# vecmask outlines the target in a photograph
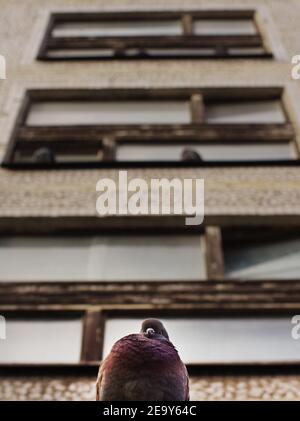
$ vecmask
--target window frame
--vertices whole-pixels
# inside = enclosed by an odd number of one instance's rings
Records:
[[[148,318],[164,318],[179,319],[183,318],[188,319],[199,319],[207,317],[219,318],[226,317],[238,318],[243,317],[248,318],[255,317],[259,319],[261,317],[280,318],[280,316],[290,316],[289,311],[282,309],[280,311],[272,309],[246,308],[230,308],[224,309],[200,307],[196,309],[186,308],[178,308],[161,309],[153,308],[149,310],[148,308],[141,308],[131,309],[125,308],[121,309],[115,308],[109,308],[101,311],[101,325],[103,342],[102,340],[101,360],[103,356],[105,333],[105,324],[107,320],[115,318],[141,318],[141,321]],[[195,363],[186,363],[189,372],[203,368],[213,368],[216,370],[226,368],[251,368],[255,370],[259,366],[272,368],[275,370],[283,366],[289,367],[290,366],[300,369],[300,354],[299,359],[289,362],[264,361],[246,362],[228,362],[224,361],[218,362],[205,362],[200,360]],[[136,332],[127,332],[129,334]]]
[[[99,168],[192,167],[231,166],[250,165],[254,166],[273,165],[299,165],[299,152],[295,140],[295,132],[288,115],[283,94],[283,88],[277,87],[235,87],[231,88],[218,87],[214,88],[137,89],[34,89],[26,91],[6,152],[2,166],[15,169],[64,169],[77,168],[86,169]],[[26,120],[32,104],[47,101],[106,101],[168,100],[189,101],[191,122],[187,124],[132,124],[90,125],[26,126]],[[269,144],[273,142],[286,143],[294,146],[296,157],[288,160],[246,161],[204,161],[200,162],[178,161],[115,161],[116,149],[118,144],[133,144],[137,142],[141,143],[158,145],[167,142],[174,144],[185,141],[206,144],[234,143],[239,144],[254,142]],[[217,101],[250,101],[279,100],[285,117],[285,123],[268,123],[264,124],[240,123],[221,124],[215,123],[204,123],[205,103]],[[59,148],[66,148],[70,146],[70,140],[75,150],[86,147],[99,147],[103,153],[103,160],[80,162],[56,162],[49,164],[45,163],[15,162],[14,153],[19,148],[32,149],[52,145]]]
[[[57,236],[95,236],[99,235],[108,236],[130,235],[137,236],[149,235],[184,236],[198,236],[202,243],[203,247],[199,247],[199,258],[204,258],[206,278],[193,281],[183,281],[187,283],[203,283],[215,281],[234,282],[248,282],[243,280],[225,278],[224,245],[223,239],[228,231],[231,235],[239,232],[242,237],[252,239],[257,243],[260,238],[256,238],[255,230],[264,231],[264,236],[260,239],[263,243],[267,239],[276,238],[290,234],[300,236],[300,227],[297,216],[288,219],[270,215],[265,219],[260,220],[256,217],[250,218],[246,217],[239,220],[234,217],[218,217],[205,221],[201,226],[186,226],[184,222],[184,216],[160,216],[150,217],[146,216],[136,217],[100,218],[79,217],[69,218],[58,218],[50,223],[49,218],[38,217],[32,218],[20,218],[20,225],[15,225],[14,221],[10,221],[5,218],[0,218],[0,236],[19,236],[38,237],[42,235]],[[98,282],[90,281],[61,281],[36,283],[40,285],[59,284],[63,285],[76,284],[123,285],[128,281],[117,281],[102,281]],[[132,281],[133,285],[152,284],[161,284],[180,283],[184,280],[158,281]],[[26,282],[0,282],[0,286],[4,284],[9,285],[26,285]],[[266,278],[266,281],[280,285],[281,281],[273,281]],[[250,284],[262,281],[250,280]]]
[[[72,309],[67,306],[61,306],[58,308],[53,308],[45,306],[40,306],[43,308],[37,308],[37,306],[25,306],[25,309],[18,305],[15,309],[5,308],[1,311],[1,315],[7,319],[22,320],[43,320],[76,318],[80,318],[82,321],[82,335],[81,342],[80,359],[78,363],[3,363],[0,360],[0,368],[9,367],[69,367],[84,366],[99,360],[99,346],[102,340],[101,333],[98,328],[100,317],[99,311],[92,310],[85,308]]]
[[[264,37],[257,19],[258,12],[254,9],[220,9],[214,10],[161,11],[99,12],[81,12],[51,13],[45,33],[36,59],[49,61],[66,60],[104,60],[123,59],[127,60],[146,59],[245,59],[253,58],[258,59],[272,59],[273,55]],[[57,23],[110,21],[151,20],[174,20],[179,20],[183,31],[182,35],[148,36],[140,36],[74,37],[53,37],[52,32]],[[193,19],[240,20],[251,20],[256,30],[256,34],[222,35],[197,35],[193,33]],[[83,49],[91,49],[99,47],[111,49],[113,53],[108,57],[83,56],[51,57],[47,55],[48,50],[54,49]],[[188,54],[183,56],[176,54],[170,55],[147,55],[142,49],[149,48],[158,49],[172,47],[185,49],[197,47],[201,48],[209,47],[215,49],[213,56]],[[231,54],[227,52],[229,47],[236,48],[258,47],[262,49],[263,53]],[[128,56],[123,52],[128,48],[137,48],[142,50],[135,56]]]
[[[219,252],[222,253],[224,267],[223,268],[222,277],[226,280],[230,280],[241,279],[241,283],[245,279],[249,279],[244,276],[240,278],[236,276],[230,276],[226,274],[225,265],[225,249],[229,244],[233,244],[235,249],[237,247],[247,247],[247,244],[256,246],[261,245],[269,245],[273,241],[280,241],[281,239],[284,241],[300,239],[300,232],[298,226],[292,227],[288,226],[272,227],[263,227],[263,235],[257,236],[256,235],[255,227],[246,226],[236,229],[234,227],[222,228],[222,233],[220,228],[217,229],[221,238],[219,248]],[[276,283],[276,279],[272,278],[270,279],[265,279]],[[257,278],[251,278],[249,282],[254,280]],[[294,278],[288,278],[291,282]]]
[[[76,229],[66,230],[61,227],[54,229],[54,232],[41,229],[41,224],[36,225],[40,227],[36,230],[34,229],[24,230],[25,229],[11,231],[6,229],[2,231],[0,226],[0,236],[7,237],[11,236],[16,237],[39,237],[59,237],[64,236],[72,238],[73,235],[77,237],[96,236],[102,236],[106,237],[111,236],[119,237],[124,236],[161,236],[173,237],[182,236],[191,236],[199,238],[199,261],[202,261],[204,266],[203,271],[205,275],[204,279],[201,278],[201,274],[199,274],[199,279],[187,281],[191,283],[203,281],[207,278],[208,274],[207,247],[206,231],[200,226],[195,229],[185,229],[185,227],[178,227],[173,230],[169,227],[164,228],[165,219],[155,222],[150,220],[148,224],[143,222],[139,226],[135,226],[129,229],[124,219],[119,226],[105,227],[95,227],[92,222],[91,229],[89,229],[84,221],[80,228],[80,220]],[[56,285],[57,283],[66,285],[73,284],[82,284],[86,283],[88,285],[93,284],[114,285],[127,284],[127,281],[117,279],[106,281],[74,281],[70,280],[64,281],[41,281],[33,282],[39,285]],[[141,285],[149,283],[154,283],[161,284],[164,280],[157,279],[155,280],[134,280],[133,284]],[[0,281],[0,284],[15,284],[26,285],[25,281],[6,281],[4,282]],[[170,279],[164,281],[168,284],[174,283],[178,281]]]
[[[272,280],[268,279],[256,280],[245,280],[225,278],[222,234],[225,229],[244,229],[246,225],[229,217],[226,222],[207,221],[203,226],[184,226],[184,219],[168,217],[148,218],[121,218],[117,221],[109,218],[82,218],[77,217],[68,223],[64,218],[52,221],[50,226],[47,218],[37,218],[21,221],[19,227],[5,222],[0,228],[0,233],[5,236],[12,235],[79,235],[97,235],[98,231],[104,235],[117,235],[129,233],[140,235],[151,233],[177,235],[197,235],[202,236],[204,245],[204,257],[206,265],[206,279],[193,280],[133,281],[71,281],[39,282],[0,282],[0,305],[22,305],[26,302],[31,305],[45,302],[50,305],[60,304],[77,305],[84,303],[94,305],[98,305],[128,303],[155,304],[157,294],[161,294],[167,306],[176,304],[180,301],[180,297],[185,296],[184,301],[196,307],[204,302],[208,306],[213,305],[215,298],[219,305],[235,305],[243,301],[243,306],[254,306],[258,303],[265,304],[267,308],[281,309],[281,298],[288,306],[293,308],[293,303],[300,302],[300,280]],[[256,224],[256,229],[268,229],[270,235],[289,232],[300,234],[300,226],[291,220],[289,224],[276,221],[276,217],[269,216],[267,222]],[[255,227],[255,223],[251,221],[251,232]],[[295,292],[290,295],[290,289]]]
[[[130,318],[141,318],[141,321],[148,317],[187,318],[195,319],[209,317],[271,317],[290,316],[290,310],[283,308],[279,311],[273,308],[251,307],[246,308],[240,304],[238,307],[232,307],[223,308],[200,306],[194,308],[190,307],[174,306],[167,308],[150,307],[146,305],[129,308],[126,306],[96,306],[92,309],[86,305],[74,311],[66,306],[53,310],[49,305],[37,310],[36,307],[30,306],[23,308],[3,310],[0,304],[0,312],[6,317],[11,317],[16,319],[37,318],[66,317],[83,315],[83,328],[81,358],[78,363],[0,363],[1,373],[12,373],[23,371],[27,374],[33,375],[34,369],[41,373],[63,373],[67,372],[87,374],[93,372],[96,377],[98,367],[103,359],[103,355],[105,332],[105,324],[108,319],[121,317]],[[186,363],[187,368],[190,375],[201,373],[224,374],[261,373],[277,374],[288,373],[300,373],[300,359],[286,362],[269,361],[241,362],[229,362],[225,361],[215,362],[205,362],[200,360],[194,363]]]
[[[111,315],[126,315],[147,317],[164,315],[201,316],[268,316],[293,315],[298,313],[300,308],[300,279],[291,281],[286,280],[274,281],[267,280],[253,281],[226,280],[222,274],[223,267],[221,241],[221,227],[236,227],[236,222],[229,218],[226,223],[205,225],[206,245],[206,258],[210,265],[211,277],[207,281],[143,282],[54,282],[46,283],[30,282],[0,283],[0,314],[8,314],[29,317],[33,315],[43,316],[51,314],[57,316],[82,314],[84,319],[81,360],[78,364],[0,364],[3,373],[23,372],[30,375],[36,368],[40,372],[53,374],[58,373],[96,374],[101,358],[100,351],[103,347],[105,318]],[[273,363],[201,364],[188,364],[188,370],[191,375],[199,373],[232,374],[267,373],[272,374],[300,372],[300,361],[285,363]],[[3,224],[0,230],[5,235],[25,232],[31,234],[81,232],[95,232],[95,224],[87,218],[75,218],[67,227],[64,221],[50,224],[47,220],[36,218],[27,227],[27,232],[22,221],[19,226]],[[148,232],[155,227],[176,232],[186,232],[196,230],[184,227],[173,220],[167,228],[163,219],[149,219],[143,218],[136,228],[134,224],[131,229]],[[129,228],[126,221],[122,219],[118,222],[108,222],[107,232],[111,229],[119,231],[121,226]],[[268,219],[270,232],[277,230],[271,215]],[[293,231],[300,230],[300,226],[290,221],[289,229]]]
[[[194,282],[205,282],[208,278],[208,268],[206,238],[206,234],[202,227],[198,227],[195,229],[178,228],[173,231],[167,228],[165,230],[159,223],[156,227],[150,224],[150,227],[142,226],[138,228],[129,229],[125,226],[117,228],[113,228],[99,229],[99,232],[95,226],[91,233],[88,229],[85,231],[74,229],[76,230],[67,231],[59,229],[53,233],[49,233],[48,235],[52,237],[68,237],[72,238],[74,235],[77,239],[82,236],[84,238],[88,236],[119,237],[125,236],[130,237],[157,236],[176,237],[181,236],[196,237],[199,241],[197,251],[201,265],[203,264],[203,278],[201,272],[199,272],[199,278]],[[35,281],[40,285],[56,285],[57,283],[68,286],[70,284],[85,284],[89,285],[93,283],[97,284],[110,285],[128,284],[128,280],[108,280],[92,281],[82,279],[81,281],[63,280],[49,280]],[[165,281],[168,285],[177,282],[181,282],[181,280],[163,277],[164,279],[135,280],[129,281],[135,284],[154,283],[160,284]],[[20,232],[16,231],[12,233],[12,237],[22,237],[38,238],[48,236],[46,232],[41,233],[37,231],[24,232],[22,229]],[[15,284],[26,285],[26,281],[0,281],[0,284]],[[0,237],[10,237],[4,231],[3,235],[0,228]],[[192,282],[195,280],[190,280],[187,282]]]

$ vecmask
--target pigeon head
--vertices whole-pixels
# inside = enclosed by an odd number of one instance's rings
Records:
[[[53,164],[55,161],[55,156],[53,152],[49,148],[45,147],[41,147],[36,150],[35,151],[33,154],[33,158],[34,162],[39,163],[49,164]]]
[[[167,332],[162,322],[156,319],[146,319],[142,324],[141,330],[140,333],[144,335],[146,337],[150,339],[152,339],[165,340],[165,339],[169,340],[169,337]]]
[[[182,151],[181,158],[183,161],[196,162],[202,162],[203,160],[201,156],[198,152],[193,149],[192,149],[187,148]]]

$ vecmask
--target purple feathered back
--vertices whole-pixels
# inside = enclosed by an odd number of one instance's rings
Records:
[[[161,340],[153,339],[146,337],[142,334],[133,334],[125,337],[116,342],[107,358],[104,360],[100,368],[97,384],[97,400],[106,401],[185,401],[189,400],[189,388],[187,371],[172,343],[166,339]]]

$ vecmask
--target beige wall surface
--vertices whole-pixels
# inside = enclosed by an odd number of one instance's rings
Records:
[[[232,215],[298,215],[300,211],[300,172],[298,168],[253,168],[249,168],[215,169],[165,169],[129,170],[128,175],[129,180],[133,177],[141,177],[149,181],[151,177],[157,178],[164,177],[171,179],[180,176],[188,178],[203,177],[205,181],[205,216]],[[0,213],[1,217],[40,216],[48,217],[67,216],[96,216],[96,199],[100,193],[96,193],[96,183],[102,177],[117,179],[116,170],[102,170],[38,171],[14,171],[2,170],[0,178]]]
[[[190,380],[190,396],[191,400],[212,400],[216,401],[225,400],[248,400],[252,401],[259,400],[300,400],[300,377],[291,375],[281,376],[263,376],[193,376]],[[30,376],[25,379],[19,376],[13,376],[4,378],[0,378],[0,400],[16,400],[20,401],[29,400],[35,401],[40,400],[59,400],[57,401],[71,400],[90,401],[95,400],[95,378],[91,376],[51,376]]]

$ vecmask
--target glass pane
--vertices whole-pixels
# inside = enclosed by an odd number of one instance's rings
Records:
[[[251,279],[270,279],[274,280],[291,279],[300,279],[300,239],[281,240],[276,240],[271,242],[263,243],[258,242],[246,244],[241,242],[235,245],[225,243],[224,251],[226,276],[230,278]]]
[[[182,35],[182,29],[180,20],[156,20],[152,21],[146,20],[141,20],[139,21],[102,22],[69,22],[56,24],[52,35],[55,37],[108,37],[117,36],[121,37],[132,36],[150,36],[173,35]]]
[[[138,236],[68,237],[45,237],[41,238],[33,237],[23,237],[1,238],[0,243],[0,281],[97,281],[154,280],[196,280],[205,278],[205,271],[201,241],[201,236],[162,236],[146,236]]]
[[[293,151],[289,143],[273,143],[263,144],[259,143],[243,144],[237,144],[227,143],[206,145],[208,144],[197,145],[186,142],[185,144],[179,145],[170,144],[166,145],[125,144],[121,145],[117,148],[117,161],[138,161],[142,162],[153,161],[185,161],[183,153],[187,151],[196,152],[195,159],[199,158],[205,161],[226,161],[277,160],[286,160],[295,158]]]
[[[150,280],[196,280],[205,278],[205,272],[203,258],[203,252],[200,236],[145,236],[139,237],[135,237],[107,238],[105,260],[105,266],[102,275],[105,280]]]
[[[50,155],[52,160],[43,159],[35,157],[34,153],[30,154],[24,154],[16,151],[14,158],[14,162],[18,163],[31,164],[46,164],[53,165],[56,163],[72,163],[99,162],[103,161],[103,155],[100,150],[100,153],[95,152],[94,154],[87,154],[83,153],[73,154],[72,153],[68,154],[55,153],[55,151],[52,151],[54,155]],[[70,151],[72,145],[70,143]]]
[[[185,57],[194,56],[199,57],[205,56],[209,57],[215,55],[215,49],[207,48],[142,48],[140,49],[136,48],[129,48],[123,50],[124,57],[143,57],[147,56],[152,57],[176,57],[180,56]],[[89,49],[83,48],[81,49],[48,49],[46,55],[50,58],[86,57],[97,58],[112,58],[115,54],[114,50],[106,49]],[[247,51],[242,50],[242,54],[247,54]]]
[[[246,47],[242,48],[229,48],[228,50],[229,54],[233,56],[240,55],[251,55],[255,56],[257,55],[261,55],[265,54],[265,51],[263,47],[256,47],[251,48],[249,47]]]
[[[227,20],[211,19],[206,19],[204,20],[194,20],[193,26],[195,35],[255,35],[257,32],[254,23],[250,20],[226,19]]]
[[[88,280],[93,277],[93,272],[91,268],[91,261],[96,240],[94,237],[48,237],[4,237],[0,239],[0,258],[1,262],[0,271],[0,281],[43,281],[52,280],[81,281]],[[14,264],[17,260],[18,265]]]
[[[67,101],[55,102],[38,102],[32,105],[27,119],[26,124],[30,126],[59,125],[90,125],[131,124],[186,124],[190,123],[189,101],[126,101],[118,102],[114,101],[98,102],[91,102]]]
[[[83,48],[85,49],[48,49],[47,52],[47,57],[52,58],[58,58],[79,57],[100,57],[98,58],[113,57],[114,55],[114,51],[110,49],[89,49]]]
[[[204,362],[208,363],[221,362],[264,362],[269,361],[278,362],[300,360],[300,344],[291,337],[291,319],[286,317],[274,318],[210,318],[188,319],[162,319],[167,330],[171,341],[177,349],[184,363],[193,363]],[[137,318],[129,319],[119,318],[106,321],[104,345],[104,357],[110,352],[112,346],[117,340],[126,335],[139,332],[142,320]]]
[[[256,124],[279,123],[285,123],[285,117],[280,101],[252,101],[250,102],[245,102],[227,103],[207,104],[206,111],[206,121],[212,124],[235,123],[252,123]]]
[[[71,154],[56,154],[55,157],[55,161],[58,163],[70,163],[74,162],[78,163],[87,162],[100,162],[104,159],[102,159],[103,155],[101,153],[99,154],[73,154],[69,153]]]
[[[0,363],[78,363],[80,360],[82,333],[82,319],[40,320],[11,320],[7,319],[6,326],[6,340],[2,340],[0,344]]]
[[[206,56],[210,57],[215,55],[215,49],[207,48],[168,48],[170,49],[164,48],[152,48],[146,50],[147,55],[152,56],[157,56],[161,57],[168,56],[175,56],[179,57],[192,56]]]

